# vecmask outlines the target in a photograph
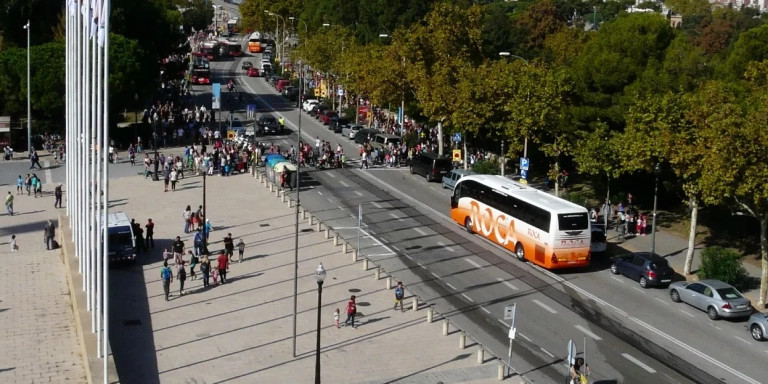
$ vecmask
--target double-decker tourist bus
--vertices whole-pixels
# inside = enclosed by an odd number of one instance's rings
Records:
[[[242,56],[243,52],[242,51],[242,47],[239,42],[224,40],[220,41],[220,48],[223,55],[234,57],[238,57]]]
[[[208,61],[205,57],[194,57],[191,66],[190,81],[192,84],[209,85],[211,84],[211,78],[210,65]]]
[[[477,233],[513,252],[520,261],[526,260],[548,269],[572,268],[588,266],[590,262],[590,243],[591,233],[588,213],[586,208],[528,186],[513,181],[501,176],[487,175],[469,175],[461,178],[456,184],[451,200],[451,218],[460,225],[464,226],[469,233]]]
[[[220,45],[218,41],[207,41],[202,43],[200,48],[200,52],[206,56],[209,61],[215,61],[219,57],[220,51]]]
[[[261,37],[261,33],[259,32],[254,32],[249,36],[248,45],[248,49],[250,53],[258,53],[262,52]]]

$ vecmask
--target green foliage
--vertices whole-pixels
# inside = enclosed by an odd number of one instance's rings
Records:
[[[486,160],[479,160],[474,163],[471,169],[479,174],[483,174],[498,175],[500,174],[500,166],[498,161]]]
[[[214,10],[210,3],[206,0],[194,0],[189,3],[187,8],[182,14],[185,31],[191,31],[193,27],[195,30],[203,30],[209,25],[214,16]]]
[[[708,13],[710,10],[710,2],[707,0],[666,0],[665,3],[675,14],[679,14],[684,16],[698,15]]]
[[[702,279],[717,279],[732,285],[738,289],[743,289],[748,282],[748,275],[742,264],[741,255],[732,250],[717,246],[705,248],[701,253],[701,267],[698,273]]]
[[[768,24],[764,24],[740,34],[733,47],[733,49],[728,56],[725,69],[727,72],[722,76],[729,79],[742,79],[746,70],[748,63],[754,61],[758,62],[768,59]]]

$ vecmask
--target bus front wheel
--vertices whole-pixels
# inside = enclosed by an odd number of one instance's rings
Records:
[[[466,218],[465,221],[465,225],[464,223],[465,228],[469,234],[474,234],[472,221],[471,218]]]
[[[515,253],[517,257],[517,259],[521,261],[525,261],[525,252],[524,248],[522,244],[518,242],[516,245],[515,249]]]

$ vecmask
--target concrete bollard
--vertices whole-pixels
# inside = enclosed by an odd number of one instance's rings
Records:
[[[307,219],[307,212],[306,210],[302,208],[302,217],[303,219]],[[311,226],[311,223],[310,224]]]
[[[358,252],[357,250],[353,250],[352,255],[352,260],[353,262],[357,262],[358,260]]]
[[[463,350],[466,346],[466,336],[465,332],[460,332],[459,337],[459,349]]]
[[[427,310],[427,323],[432,323],[433,321],[434,312],[431,308]]]
[[[310,226],[314,224],[314,218],[315,217],[311,216],[309,218],[309,224]]]
[[[282,195],[282,202],[286,203],[285,202],[287,201],[287,197],[285,193],[280,194]],[[290,204],[289,205],[290,207]]]
[[[363,258],[363,270],[366,271],[369,269],[369,261],[366,257],[364,260]]]
[[[482,346],[478,346],[477,355],[477,363],[479,364],[483,364],[484,362],[484,349]]]
[[[418,311],[418,298],[416,297],[415,296],[412,300],[412,311]]]
[[[380,268],[376,268],[375,274],[375,278],[376,280],[380,280],[381,279],[381,275],[382,269]]]
[[[449,323],[447,319],[443,321],[443,326],[442,330],[443,336],[447,336],[449,332]]]
[[[325,239],[330,239],[330,229],[328,228],[326,228],[325,233]]]
[[[503,381],[505,379],[506,373],[506,368],[503,362],[499,361],[498,369],[497,378],[499,381]]]
[[[281,190],[278,188],[275,193],[276,193],[276,197],[279,197],[281,194]]]
[[[390,276],[389,275],[386,279],[386,289],[389,290],[392,288],[392,277]]]
[[[274,184],[269,184],[270,192],[274,192]]]
[[[334,246],[338,246],[339,244],[339,236],[340,235],[336,234],[334,236]]]
[[[316,224],[316,232],[320,232],[321,230],[321,222],[318,221]]]
[[[291,199],[290,198],[287,202],[289,208],[292,208],[293,206],[293,200]]]
[[[344,242],[343,245],[343,252],[345,255],[348,251],[348,243]]]

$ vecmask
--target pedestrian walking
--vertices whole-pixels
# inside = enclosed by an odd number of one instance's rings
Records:
[[[347,317],[345,321],[345,326],[350,325],[354,328],[356,328],[355,324],[356,306],[356,296],[352,295],[349,300],[347,306],[346,313],[347,311]]]
[[[22,194],[23,192],[24,179],[20,174],[17,179],[17,195]]]
[[[202,231],[198,230],[195,235],[193,241],[194,248],[195,252],[195,254],[199,256],[206,252],[205,251],[204,237],[203,236]]]
[[[339,308],[336,308],[334,314],[334,322],[337,329],[340,328],[340,322],[339,324],[340,318],[340,312]]]
[[[226,253],[228,258],[228,261],[231,262],[232,260],[233,253],[234,249],[234,245],[231,233],[228,233],[226,237],[223,240],[225,248]]]
[[[181,296],[185,294],[184,288],[184,284],[186,279],[186,271],[184,265],[185,264],[183,260],[182,259],[178,267],[177,276],[180,285],[179,292],[179,296]]]
[[[397,309],[398,303],[400,306],[401,312],[404,312],[403,302],[404,296],[404,287],[402,282],[398,282],[396,287],[395,290],[395,301],[394,308],[392,309]]]
[[[163,287],[166,301],[169,301],[170,289],[170,285],[173,279],[173,275],[171,270],[168,266],[167,260],[163,263],[163,267],[160,272],[163,283]]]
[[[199,262],[199,259],[197,255],[193,254],[191,250],[187,252],[190,256],[190,271],[191,279],[194,280],[197,278],[196,274],[194,269]]]
[[[42,170],[44,168],[40,165],[39,161],[39,157],[36,151],[32,150],[30,154],[30,158],[31,164],[30,170],[34,170],[35,166],[36,164],[38,168]]]
[[[35,175],[35,184],[33,185],[34,189],[34,193],[35,199],[37,196],[39,192],[41,198],[42,196],[43,198],[42,189],[42,182],[40,178]]]
[[[206,242],[209,238],[210,234],[213,230],[212,224],[211,224],[209,219],[207,218],[206,217],[204,226],[205,238]]]
[[[174,241],[172,245],[172,249],[174,258],[174,260],[181,260],[183,256],[184,252],[184,242],[179,238],[181,237],[177,236]]]
[[[189,233],[191,224],[191,217],[192,213],[190,205],[187,205],[183,213],[184,227],[184,233]]]
[[[178,173],[176,169],[172,169],[174,170],[171,170],[170,175],[171,188],[172,192],[175,192],[176,182],[177,184],[178,178]]]
[[[229,260],[227,256],[224,251],[221,251],[217,259],[218,264],[217,267],[218,271],[218,275],[221,279],[221,284],[226,284],[226,275],[228,268],[229,264]],[[214,277],[214,281],[217,279]]]
[[[145,245],[145,249],[150,247],[154,249],[154,237],[153,239],[154,231],[154,224],[151,218],[149,218],[147,223],[145,224],[146,234]]]
[[[55,187],[54,194],[55,198],[55,202],[54,207],[57,208],[62,208],[61,204],[62,200],[62,183],[60,183]]]
[[[24,182],[28,197],[31,193],[32,179],[32,176],[29,174],[27,174],[27,175]]]
[[[15,252],[18,251],[19,248],[16,241],[16,235],[12,235],[9,243],[10,245],[11,252]]]
[[[166,261],[172,257],[172,252],[169,252],[167,248],[165,248],[162,255],[164,260],[165,261]]]
[[[170,173],[168,168],[164,167],[163,171],[164,177],[164,192],[167,192],[170,181]]]
[[[239,254],[239,262],[240,264],[243,260],[243,257],[245,248],[245,244],[242,239],[239,239],[237,246]]]
[[[10,190],[9,192],[8,190],[8,194],[5,201],[5,205],[7,210],[7,213],[12,216],[14,215],[13,207],[14,197]]]
[[[210,263],[210,262],[206,254],[205,253],[202,257],[200,265],[200,271],[202,275],[203,282],[203,286],[205,287],[209,286]]]
[[[47,220],[46,227],[45,225],[44,232],[44,240],[46,245],[46,249],[49,250],[54,249],[55,227],[51,220]]]

